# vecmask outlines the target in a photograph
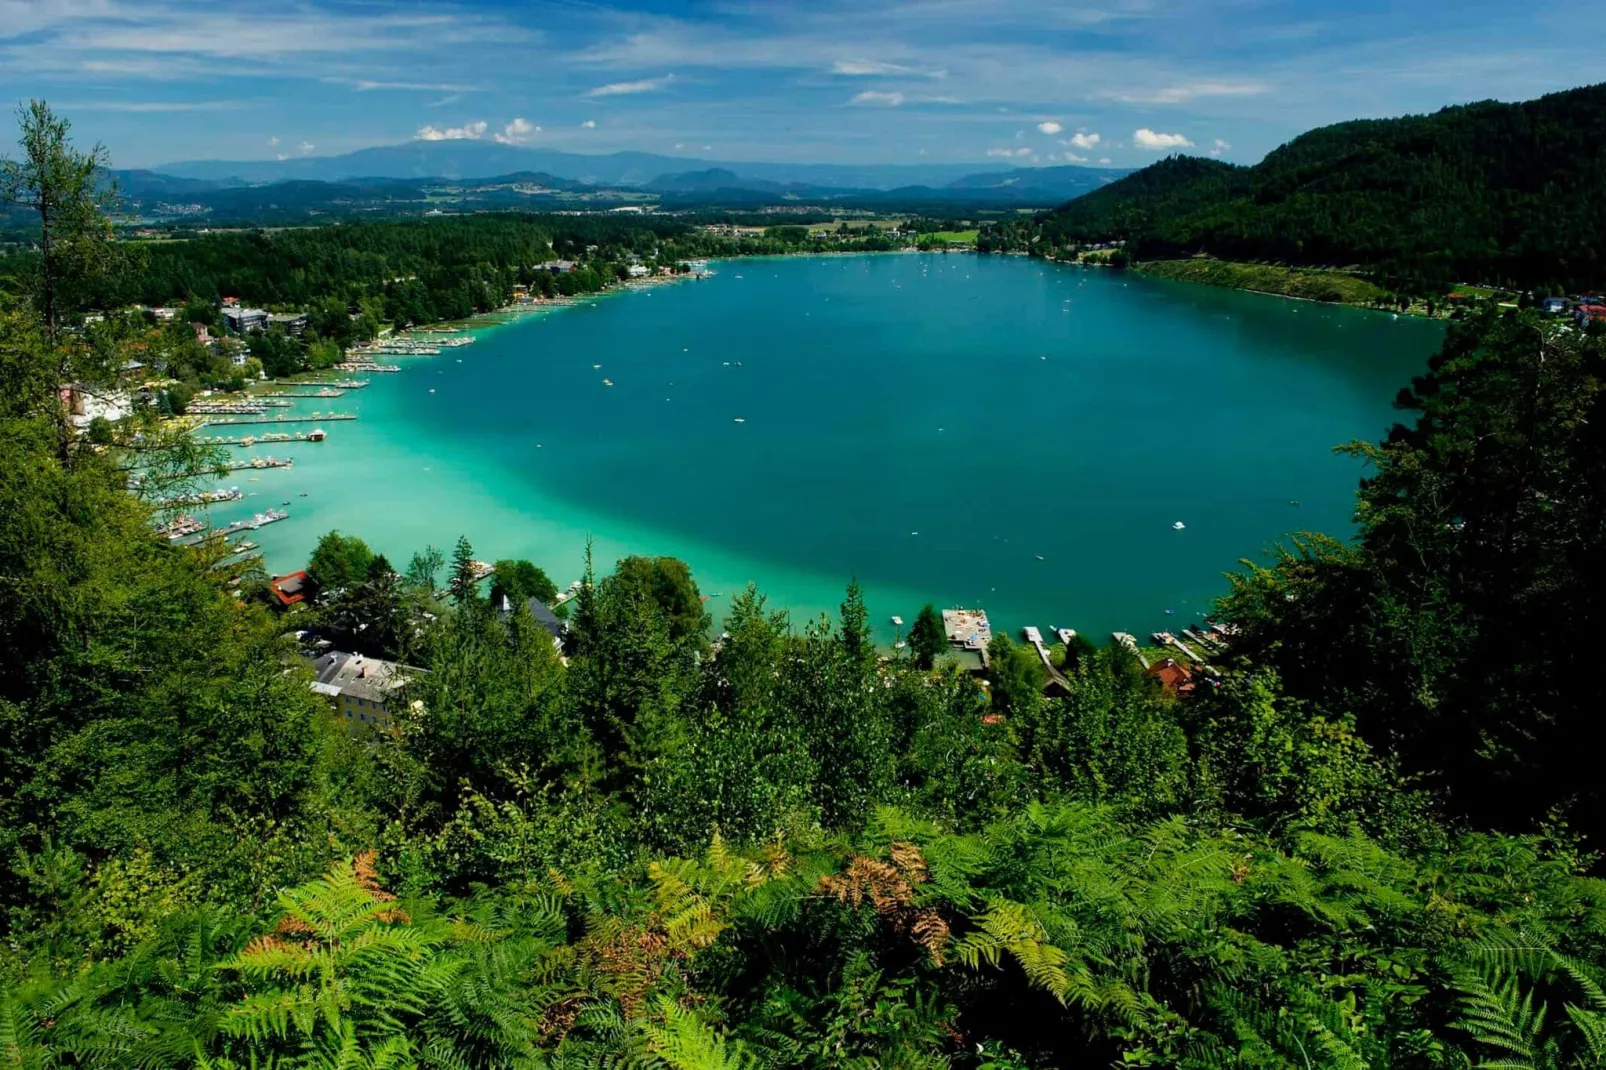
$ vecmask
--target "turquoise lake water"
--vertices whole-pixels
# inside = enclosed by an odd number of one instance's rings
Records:
[[[328,442],[231,451],[294,457],[294,469],[231,476],[250,497],[212,513],[219,524],[288,500],[291,518],[256,533],[276,573],[300,567],[320,534],[333,528],[360,535],[402,568],[412,551],[468,535],[479,558],[529,557],[563,586],[580,575],[585,539],[592,538],[600,571],[626,553],[672,554],[688,560],[715,613],[750,580],[799,621],[837,606],[849,577],[858,576],[884,638],[893,613],[911,621],[923,603],[982,605],[1000,628],[1070,626],[1097,637],[1196,620],[1227,586],[1222,574],[1294,530],[1349,535],[1359,462],[1332,454],[1335,443],[1380,437],[1396,418],[1390,401],[1440,343],[1442,327],[1428,322],[1014,258],[931,254],[742,260],[716,264],[713,278],[623,293],[480,332],[478,343],[425,358],[390,358],[404,367],[336,400],[298,401],[300,408],[358,412],[360,420],[326,424]]]

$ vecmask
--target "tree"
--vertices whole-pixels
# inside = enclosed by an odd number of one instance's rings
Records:
[[[851,660],[858,661],[874,657],[874,649],[867,609],[863,600],[862,588],[856,579],[849,584],[845,598],[840,607],[840,638],[844,649]]]
[[[310,578],[324,591],[333,591],[350,587],[365,579],[374,560],[373,552],[360,537],[344,535],[337,531],[330,531],[321,537],[310,558],[307,569]]]
[[[689,639],[701,640],[707,628],[708,620],[701,597],[688,565],[679,559],[664,556],[656,557],[632,556],[619,560],[613,573],[603,584],[616,590],[623,599],[641,598],[649,599],[657,605],[664,615],[673,641]]]
[[[460,607],[475,603],[478,599],[479,573],[477,563],[474,559],[472,547],[466,536],[460,536],[454,548],[448,589],[453,600]]]
[[[424,550],[413,554],[409,562],[406,573],[406,582],[415,589],[430,594],[434,593],[439,572],[444,563],[444,556],[439,549],[433,546],[427,546]]]
[[[555,584],[543,570],[528,560],[520,559],[503,559],[495,562],[491,590],[492,604],[500,605],[504,598],[516,606],[524,603],[531,597],[548,606],[556,597],[558,592]]]
[[[74,150],[68,139],[70,122],[56,116],[45,101],[32,100],[17,111],[22,159],[0,159],[0,200],[36,213],[39,221],[39,267],[33,296],[49,342],[57,343],[64,313],[87,281],[108,271],[115,259],[109,213],[116,200],[115,188],[100,183],[110,155],[98,144],[86,153]]]
[[[911,630],[908,642],[920,668],[930,670],[934,665],[936,659],[948,649],[948,642],[941,616],[929,602],[921,610]]]

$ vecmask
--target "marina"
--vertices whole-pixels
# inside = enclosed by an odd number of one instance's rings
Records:
[[[211,446],[231,446],[248,447],[267,444],[299,442],[323,442],[328,434],[319,428],[308,432],[264,432],[260,434],[233,437],[221,436],[199,437],[195,440],[197,444]]]

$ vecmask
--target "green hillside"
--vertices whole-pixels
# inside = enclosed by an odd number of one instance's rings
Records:
[[[1124,239],[1134,259],[1169,258],[1203,251],[1226,259],[1275,261],[1295,265],[1360,265],[1397,285],[1473,282],[1576,290],[1601,284],[1606,243],[1606,84],[1567,91],[1520,104],[1485,102],[1444,109],[1432,115],[1347,122],[1313,130],[1280,147],[1252,168],[1195,158],[1172,157],[1066,205],[1040,220],[1040,240],[1055,246]]]

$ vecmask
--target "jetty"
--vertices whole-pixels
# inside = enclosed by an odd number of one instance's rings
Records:
[[[246,494],[236,487],[225,490],[218,490],[177,496],[157,500],[154,504],[160,508],[193,505],[207,505],[242,500]]]
[[[221,427],[260,424],[315,423],[333,420],[354,420],[358,418],[356,414],[342,413],[333,413],[319,414],[315,413],[310,415],[262,416],[202,421],[199,427],[217,426]]]
[[[247,447],[266,444],[298,442],[323,442],[327,436],[321,428],[306,432],[266,432],[256,435],[234,436],[210,436],[196,439],[197,444],[212,446],[240,446]]]
[[[391,365],[379,364],[368,361],[348,361],[333,365],[337,370],[352,372],[387,373],[396,373],[401,371],[400,365]]]
[[[235,522],[222,528],[211,529],[199,538],[195,538],[193,532],[188,536],[177,536],[169,535],[169,538],[187,539],[182,545],[194,545],[208,538],[226,538],[230,535],[245,530],[255,530],[267,525],[287,518],[289,514],[285,510],[269,509],[264,512],[255,513],[252,517]]]
[[[291,406],[292,401],[270,400],[243,402],[193,402],[185,408],[186,414],[262,414],[269,408],[286,408]]]
[[[1156,643],[1162,646],[1171,646],[1181,652],[1192,661],[1198,664],[1203,664],[1204,660],[1196,654],[1170,632],[1156,632],[1151,637]]]
[[[344,395],[345,390],[341,388],[326,387],[315,391],[305,391],[301,392],[287,391],[262,392],[254,396],[259,398],[286,399],[338,398]]]
[[[1052,662],[1050,654],[1045,644],[1040,630],[1034,626],[1028,626],[1023,629],[1023,635],[1026,641],[1034,647],[1043,665],[1049,681],[1062,687],[1069,691],[1071,686],[1058,668]]]
[[[983,610],[958,607],[942,610],[942,617],[946,635],[951,645],[974,651],[985,650],[991,639],[990,623]]]
[[[1149,669],[1150,665],[1138,646],[1135,636],[1124,632],[1114,632],[1111,637],[1116,643],[1126,649],[1135,656],[1145,670]]]
[[[297,380],[275,380],[275,385],[337,388],[343,390],[351,390],[360,389],[369,385],[369,380],[348,379],[328,381],[310,380],[298,381]]]

